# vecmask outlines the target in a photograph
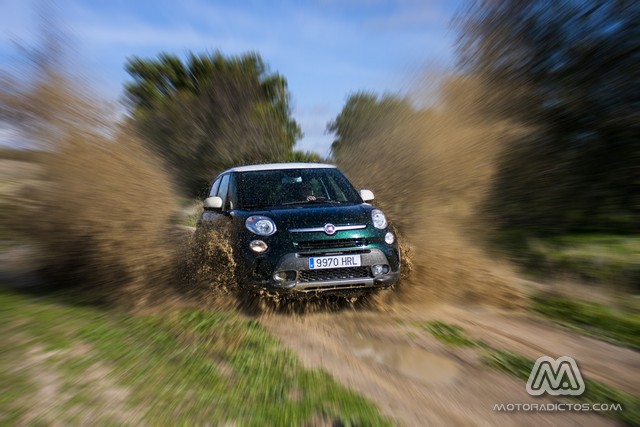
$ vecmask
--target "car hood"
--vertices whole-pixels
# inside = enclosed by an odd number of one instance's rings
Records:
[[[372,206],[368,204],[360,204],[358,205],[352,205],[312,206],[306,205],[283,208],[274,208],[258,212],[247,213],[247,216],[252,215],[264,215],[273,219],[279,229],[283,229],[307,227],[321,227],[328,223],[339,225],[370,224]]]

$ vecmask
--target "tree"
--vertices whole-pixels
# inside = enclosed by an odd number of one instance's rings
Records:
[[[191,194],[200,192],[218,172],[228,167],[242,164],[281,161],[290,157],[297,139],[301,137],[300,127],[291,116],[286,78],[269,72],[258,54],[247,54],[237,57],[226,57],[219,53],[198,55],[190,54],[184,63],[177,56],[163,53],[155,59],[130,58],[125,68],[134,80],[125,85],[133,124],[156,151],[163,156],[177,174],[181,183]]]
[[[638,118],[640,96],[640,3],[633,1],[588,0],[580,2],[569,0],[519,0],[477,1],[460,21],[460,36],[461,69],[466,73],[481,77],[487,86],[484,116],[493,119],[511,119],[535,129],[527,137],[512,141],[502,155],[502,165],[489,209],[507,225],[534,225],[550,233],[576,228],[636,229],[640,219],[640,122]]]
[[[332,144],[332,154],[337,161],[347,161],[346,157],[351,156],[350,149],[374,136],[382,129],[394,123],[400,118],[412,114],[413,110],[408,101],[402,98],[389,95],[379,97],[373,93],[365,92],[359,92],[350,96],[339,115],[327,125],[327,130],[335,134],[336,138]]]

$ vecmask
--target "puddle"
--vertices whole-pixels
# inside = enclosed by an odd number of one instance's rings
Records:
[[[405,376],[426,384],[438,384],[451,382],[460,372],[458,365],[448,358],[434,354],[422,349],[408,345],[400,345],[362,338],[354,338],[350,341],[349,346],[355,356],[364,360],[376,363]]]

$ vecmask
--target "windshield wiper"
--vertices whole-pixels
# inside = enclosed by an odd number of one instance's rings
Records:
[[[306,200],[298,201],[286,202],[279,204],[282,206],[300,204],[338,204],[342,203],[340,201],[330,200],[319,200],[315,199],[317,200]]]

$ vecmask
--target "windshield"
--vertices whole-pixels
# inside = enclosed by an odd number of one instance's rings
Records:
[[[292,169],[255,171],[238,173],[236,177],[237,181],[238,209],[252,209],[279,206],[315,204],[337,204],[342,203],[351,204],[362,203],[360,196],[346,178],[336,168],[319,168],[315,169]]]

